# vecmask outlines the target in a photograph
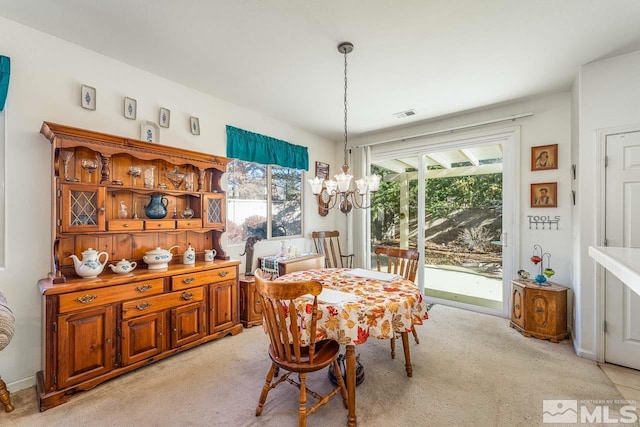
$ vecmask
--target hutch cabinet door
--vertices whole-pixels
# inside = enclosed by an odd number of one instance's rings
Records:
[[[105,231],[105,187],[99,187],[95,185],[69,184],[61,184],[61,215],[60,220],[61,232],[66,233],[77,233]]]
[[[128,365],[161,353],[165,350],[166,335],[165,326],[165,320],[166,312],[152,313],[122,322],[122,361],[123,365]]]
[[[90,379],[109,372],[114,367],[114,337],[115,325],[114,308],[110,306],[104,306],[58,316],[59,329],[58,342],[59,359],[58,366],[58,388],[64,388]]]
[[[226,224],[226,212],[225,193],[216,193],[214,194],[207,194],[203,195],[202,200],[203,205],[202,210],[202,219],[203,227],[220,227],[224,228]]]
[[[209,334],[231,327],[238,322],[238,301],[236,281],[228,281],[210,285],[209,294]]]
[[[201,302],[194,303],[171,309],[171,323],[172,327],[171,342],[172,348],[176,348],[206,336],[205,305]]]

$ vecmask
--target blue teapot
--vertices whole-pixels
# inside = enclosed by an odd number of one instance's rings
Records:
[[[167,210],[168,202],[167,198],[160,194],[152,194],[150,203],[144,207],[146,216],[151,219],[160,219],[165,218],[168,212]]]

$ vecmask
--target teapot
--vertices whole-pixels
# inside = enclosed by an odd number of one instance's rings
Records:
[[[75,255],[70,255],[74,262],[75,271],[78,276],[85,278],[94,278],[101,273],[109,257],[107,252],[99,252],[91,248],[89,248],[82,252],[82,260],[78,259]],[[99,259],[104,254],[105,258],[102,264]]]
[[[218,252],[214,249],[208,250],[210,249],[205,249],[204,252],[204,261],[207,262],[213,262],[217,253]]]
[[[189,244],[188,243],[188,247],[183,254],[183,264],[187,265],[191,265],[195,264],[195,249]]]
[[[169,203],[168,199],[161,194],[151,194],[151,199],[148,205],[144,206],[147,217],[151,219],[161,219],[166,217],[167,213],[167,207]]]
[[[171,250],[180,246],[176,245],[167,249],[163,249],[158,247],[153,250],[147,252],[143,257],[143,261],[148,264],[148,269],[151,270],[163,269],[168,268],[168,264],[172,259],[173,255]]]
[[[125,274],[129,273],[135,269],[137,265],[138,264],[134,261],[135,262],[130,262],[125,259],[120,260],[116,265],[110,264],[109,265],[109,266],[114,273],[119,274]]]

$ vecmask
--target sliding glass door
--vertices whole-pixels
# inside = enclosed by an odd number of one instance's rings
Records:
[[[376,246],[381,245],[419,249],[423,266],[418,275],[419,284],[430,300],[458,306],[474,307],[479,310],[505,314],[512,260],[515,258],[512,247],[507,246],[506,236],[515,230],[513,206],[517,206],[517,200],[506,200],[503,182],[505,144],[498,138],[463,143],[438,144],[411,155],[396,155],[372,156],[371,169],[382,176],[381,186],[370,211],[371,247],[371,265],[375,267],[374,252]],[[505,185],[512,194],[517,187],[516,182]],[[509,274],[503,278],[506,254]],[[508,214],[505,219],[505,200]]]

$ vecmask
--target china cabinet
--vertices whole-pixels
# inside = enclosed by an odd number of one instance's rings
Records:
[[[43,299],[43,370],[36,375],[40,409],[45,410],[65,402],[76,392],[90,389],[109,379],[217,338],[240,332],[238,293],[238,261],[229,259],[221,244],[221,237],[225,230],[225,194],[219,184],[229,159],[221,157],[45,122],[40,130],[52,147],[52,230],[53,252],[49,277],[40,281],[39,286]],[[190,264],[182,264],[187,253]],[[111,268],[100,268],[111,262]]]
[[[513,280],[512,285],[512,295],[511,302],[512,306],[510,326],[519,331],[526,337],[531,336],[542,339],[547,339],[552,342],[557,343],[568,336],[567,325],[567,298],[568,288],[551,282],[546,282],[544,286],[540,286],[533,280]]]

